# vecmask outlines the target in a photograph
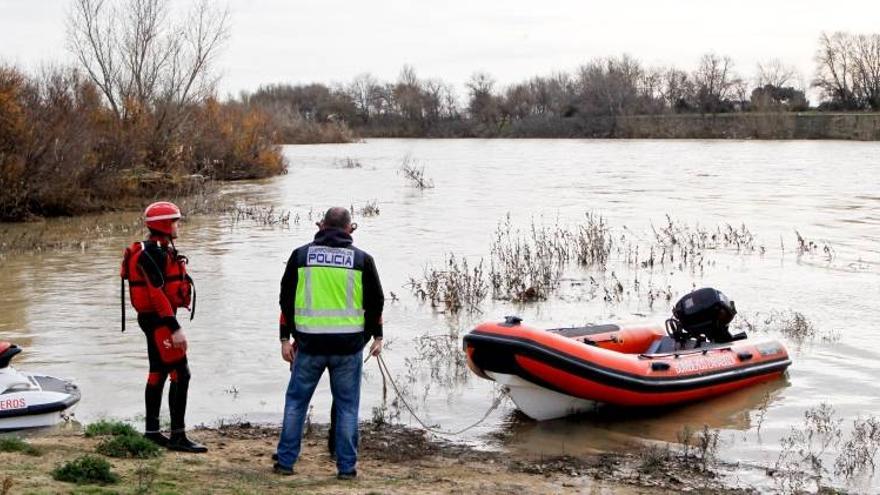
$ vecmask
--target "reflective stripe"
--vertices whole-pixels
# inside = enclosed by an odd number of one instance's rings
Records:
[[[303,271],[305,280],[304,287],[304,308],[313,308],[312,299],[312,278],[311,271],[306,267]]]
[[[171,213],[173,214],[168,214],[152,216],[145,217],[146,222],[163,220],[180,219],[182,214],[176,213]]]
[[[346,308],[355,308],[354,299],[355,270],[348,270],[347,274],[346,295]]]
[[[296,331],[303,333],[316,334],[336,334],[359,333],[364,331],[363,325],[353,325],[334,326],[312,325],[296,324]]]
[[[317,317],[363,317],[364,311],[360,309],[319,309],[295,308],[294,316]]]

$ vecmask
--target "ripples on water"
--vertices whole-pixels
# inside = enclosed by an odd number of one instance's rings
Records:
[[[199,295],[197,319],[185,325],[190,339],[193,375],[190,423],[211,422],[221,418],[278,421],[288,374],[277,345],[277,291],[285,260],[293,248],[310,240],[319,212],[333,204],[360,207],[376,199],[381,215],[357,219],[356,243],[376,256],[386,293],[393,291],[401,300],[386,303],[387,363],[410,381],[409,388],[426,419],[452,429],[478,420],[491,400],[492,384],[460,371],[460,362],[430,360],[417,354],[417,337],[465,333],[475,322],[517,312],[533,326],[558,326],[591,322],[666,319],[670,304],[660,301],[651,307],[641,298],[625,298],[619,305],[566,290],[545,303],[522,306],[500,302],[483,304],[481,314],[449,318],[416,301],[404,286],[427,262],[441,263],[448,253],[485,258],[497,222],[509,213],[513,224],[525,228],[532,222],[574,224],[588,211],[601,213],[616,232],[626,228],[648,240],[651,226],[664,224],[666,214],[689,225],[745,224],[768,251],[763,255],[709,254],[715,262],[702,275],[654,270],[656,284],[671,284],[676,297],[694,286],[714,285],[729,294],[743,313],[783,310],[801,311],[821,331],[839,331],[840,342],[788,343],[795,360],[786,379],[699,404],[648,414],[609,412],[538,424],[514,417],[509,403],[469,438],[505,430],[507,447],[551,454],[625,447],[640,438],[674,441],[683,424],[722,429],[722,456],[766,465],[776,460],[779,440],[809,407],[828,400],[846,421],[880,411],[880,387],[877,383],[880,308],[880,213],[878,145],[873,143],[815,142],[469,140],[372,140],[359,144],[286,147],[291,173],[262,183],[233,185],[228,188],[251,202],[291,210],[301,218],[286,229],[232,221],[226,217],[194,217],[186,221],[178,247],[190,257]],[[20,366],[77,379],[85,397],[76,415],[86,422],[102,416],[134,418],[142,414],[142,390],[146,369],[143,336],[132,319],[127,333],[119,334],[118,262],[122,248],[133,239],[118,236],[96,241],[85,251],[14,255],[3,258],[0,337],[26,346]],[[423,166],[436,187],[422,191],[407,186],[397,169],[408,153]],[[836,255],[830,263],[821,255],[796,258],[794,229],[809,239],[830,244]],[[368,363],[361,416],[368,417],[381,398],[379,371]],[[316,393],[314,418],[327,421],[330,390],[325,382]],[[770,400],[759,438],[755,431],[755,415],[768,393]],[[338,164],[348,157],[359,161],[363,168],[345,169]],[[458,339],[450,339],[452,352],[461,348]]]

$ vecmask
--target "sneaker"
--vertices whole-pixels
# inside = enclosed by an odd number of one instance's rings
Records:
[[[159,432],[150,432],[148,433],[144,433],[144,437],[157,445],[161,447],[166,447],[169,441],[168,437]]]
[[[172,434],[171,438],[170,438],[166,447],[170,450],[191,453],[205,453],[208,451],[207,447],[199,443],[191,441],[185,434],[181,433],[182,434]]]
[[[357,479],[357,470],[346,473],[338,473],[337,475],[337,479],[339,480],[348,481],[352,481]]]
[[[276,462],[273,466],[273,473],[285,476],[289,476],[294,475],[293,467],[285,467]]]

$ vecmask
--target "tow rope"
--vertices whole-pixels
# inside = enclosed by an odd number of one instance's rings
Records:
[[[383,404],[387,397],[387,387],[386,382],[390,382],[395,393],[400,401],[415,420],[426,430],[432,433],[448,436],[455,436],[466,432],[474,428],[484,422],[494,410],[499,407],[503,399],[503,395],[496,396],[492,404],[482,417],[476,422],[462,429],[455,431],[448,431],[442,430],[436,427],[427,425],[415,412],[413,408],[409,405],[393,379],[391,373],[380,354],[376,358],[383,381]],[[373,355],[369,355],[364,362],[370,359]]]

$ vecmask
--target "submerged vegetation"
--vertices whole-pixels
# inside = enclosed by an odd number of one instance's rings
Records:
[[[488,292],[482,260],[474,266],[469,266],[467,259],[450,255],[443,267],[438,269],[430,266],[424,268],[423,276],[419,279],[410,278],[409,286],[413,293],[423,301],[429,302],[432,307],[442,309],[451,313],[455,313],[464,309],[476,311],[478,304],[484,300]]]
[[[826,490],[832,474],[840,479],[849,480],[858,475],[874,473],[877,455],[880,450],[880,420],[874,416],[854,419],[849,436],[844,441],[843,420],[837,416],[833,406],[824,402],[805,411],[800,425],[791,426],[789,433],[780,440],[782,448],[774,466],[768,472],[774,479],[779,490],[784,493],[800,493],[812,489],[818,492]]]
[[[667,470],[672,466],[679,470],[695,471],[702,476],[713,477],[719,462],[718,455],[720,430],[712,429],[707,425],[696,431],[686,424],[676,435],[677,443],[673,445],[668,443],[664,445],[649,444],[638,450],[638,456],[640,460],[639,470],[641,474],[655,474]]]
[[[782,335],[794,342],[799,343],[810,342],[819,339],[824,342],[835,342],[841,339],[841,333],[833,329],[820,329],[808,318],[801,312],[790,310],[784,311],[772,310],[766,313],[740,314],[734,322],[735,328],[742,331],[761,333],[777,333]]]
[[[400,167],[400,173],[410,185],[420,190],[429,189],[434,187],[433,180],[427,177],[424,165],[420,165],[411,155],[407,155],[402,159]]]
[[[645,301],[651,308],[656,300],[670,301],[674,296],[672,288],[666,281],[670,273],[700,274],[715,263],[710,253],[720,251],[744,255],[764,255],[766,250],[746,226],[726,224],[710,227],[681,223],[667,215],[665,223],[651,228],[650,234],[637,234],[627,228],[613,229],[603,216],[588,212],[579,223],[569,226],[534,222],[524,231],[514,227],[508,215],[499,223],[491,239],[489,259],[463,259],[451,253],[441,270],[427,265],[420,277],[411,277],[408,285],[416,296],[437,308],[453,313],[463,310],[479,310],[479,305],[488,295],[494,300],[522,302],[546,300],[563,285],[577,287],[586,299],[601,297],[608,303],[619,303],[630,297]],[[785,323],[785,332],[793,335],[813,333],[807,322],[795,317]],[[585,278],[572,278],[572,269],[585,269],[589,275]],[[488,271],[483,271],[483,263],[489,263]]]
[[[292,212],[288,210],[277,209],[273,206],[268,206],[252,205],[241,203],[236,203],[226,210],[227,215],[231,223],[235,224],[244,220],[249,220],[263,226],[275,226],[288,227],[291,223],[298,224],[301,218],[298,213],[291,218]]]

